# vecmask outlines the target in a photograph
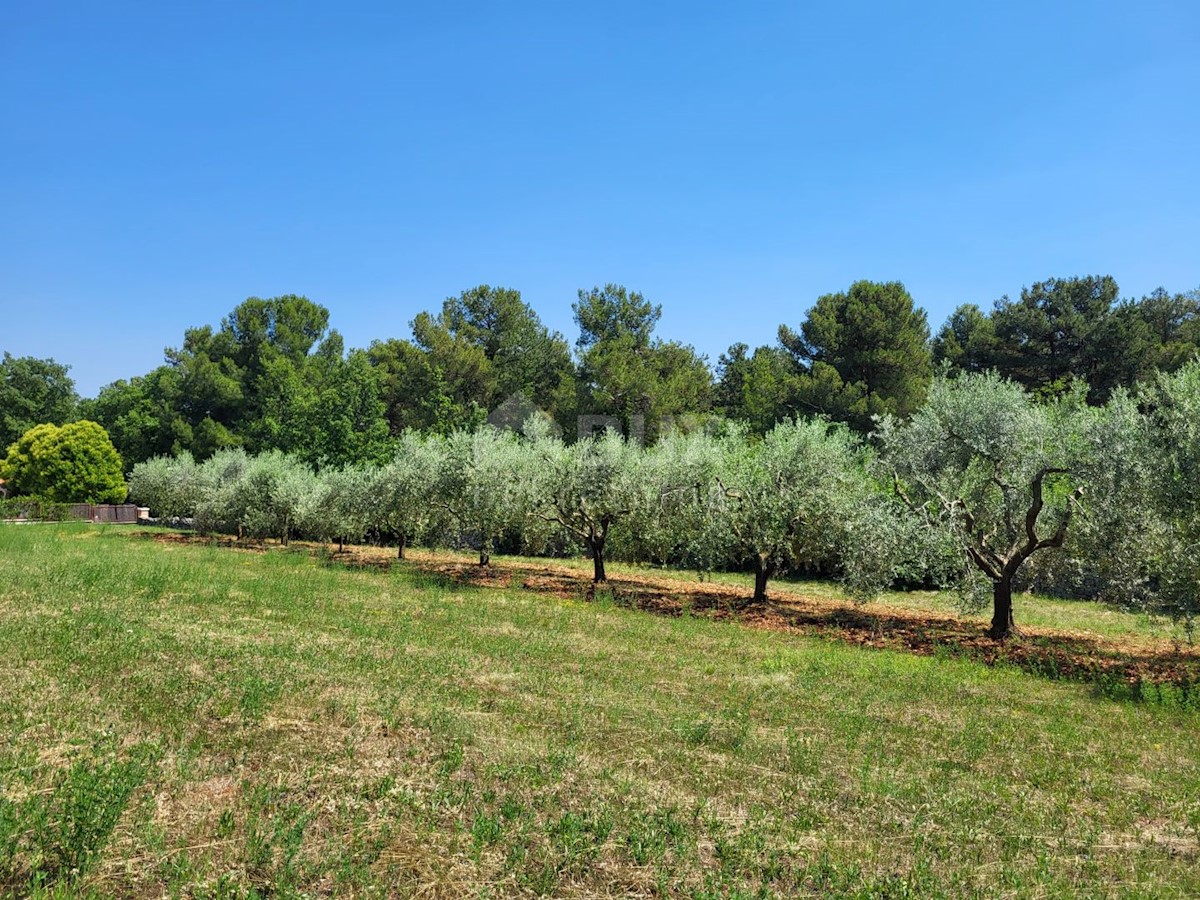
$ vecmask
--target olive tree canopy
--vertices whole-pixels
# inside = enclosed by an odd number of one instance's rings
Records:
[[[990,635],[1004,639],[1015,630],[1012,603],[1012,582],[1025,561],[1038,551],[1062,547],[1087,475],[1087,434],[1093,419],[1079,392],[1052,404],[1040,404],[1018,385],[991,373],[935,378],[926,404],[904,425],[889,416],[881,421],[877,434],[899,498],[932,528],[942,529],[956,540],[965,563],[962,574],[967,587],[977,587],[981,576],[992,584],[993,612]]]

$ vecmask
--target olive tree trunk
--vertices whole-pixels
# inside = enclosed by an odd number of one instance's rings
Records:
[[[606,582],[607,578],[605,569],[604,550],[605,539],[602,537],[589,540],[589,548],[593,559],[594,571],[593,583],[599,583]]]
[[[767,585],[770,578],[775,574],[776,568],[775,563],[767,558],[762,554],[754,554],[755,586],[751,603],[764,603],[768,600],[767,591]]]
[[[1012,586],[1011,579],[1000,579],[993,582],[993,614],[989,636],[998,640],[1002,640],[1017,633],[1013,615]]]

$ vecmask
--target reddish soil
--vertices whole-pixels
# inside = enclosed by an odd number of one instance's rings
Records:
[[[861,607],[850,602],[814,598],[778,588],[766,604],[747,604],[746,592],[727,585],[655,577],[648,574],[620,574],[598,588],[616,603],[664,616],[694,615],[739,622],[747,627],[810,636],[868,647],[892,649],[923,655],[963,656],[993,664],[1008,664],[1045,677],[1097,683],[1104,691],[1139,699],[1172,687],[1176,700],[1188,705],[1200,705],[1200,652],[1195,648],[1126,642],[1066,631],[1036,628],[1003,642],[987,637],[980,622],[876,604]],[[593,600],[598,589],[581,570],[549,561],[536,563],[495,558],[487,568],[465,559],[416,550],[398,564],[457,584],[522,589],[569,599]],[[331,552],[322,545],[294,542],[289,549],[322,557],[333,565],[386,570],[397,564],[394,549],[359,546],[348,547],[342,552]],[[141,533],[159,542],[216,544],[251,552],[265,552],[269,545],[226,537],[203,537],[190,533]]]

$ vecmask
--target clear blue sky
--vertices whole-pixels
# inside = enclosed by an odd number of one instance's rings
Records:
[[[1127,296],[1200,286],[1200,4],[1195,2],[837,3],[570,2],[526,3],[25,3],[6,0],[0,10],[0,349],[68,362],[82,392],[152,369],[188,325],[214,323],[246,297],[301,293],[326,306],[351,347],[408,333],[413,315],[483,281],[518,288],[548,324],[575,340],[570,308],[577,289],[614,280],[664,306],[659,335],[692,343],[713,359],[732,342],[770,343],[780,322],[796,325],[816,298],[861,278],[904,281],[936,329],[959,302],[983,304],[1048,276],[1111,273]]]

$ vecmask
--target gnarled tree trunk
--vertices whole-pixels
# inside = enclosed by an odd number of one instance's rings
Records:
[[[1001,579],[993,582],[993,616],[988,636],[1001,641],[1017,633],[1013,616],[1012,587],[1011,579]]]
[[[776,566],[774,562],[760,553],[754,555],[755,577],[755,583],[754,594],[751,600],[752,603],[767,603],[767,585],[770,578],[775,574]]]
[[[406,541],[407,537],[403,532],[398,537],[398,544],[397,559],[403,560],[405,556]]]
[[[606,582],[607,578],[605,569],[604,550],[604,540],[602,538],[590,541],[590,548],[593,558],[594,572],[593,583],[599,583]]]

